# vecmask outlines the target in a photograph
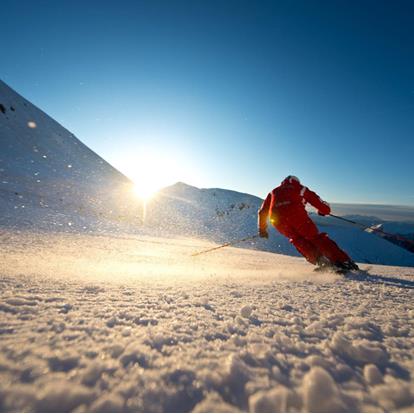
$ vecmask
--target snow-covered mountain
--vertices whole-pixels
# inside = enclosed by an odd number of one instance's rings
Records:
[[[46,114],[18,94],[0,80],[0,206],[1,212],[0,225],[33,225],[45,228],[90,228],[109,223],[117,224],[124,222],[140,223],[142,216],[141,206],[132,194],[132,182],[86,146],[71,133]]]
[[[147,204],[145,211],[145,221],[143,226],[144,208],[132,193],[132,182],[92,151],[62,126],[0,81],[0,226],[4,228],[30,228],[46,230],[84,231],[93,232],[113,230],[125,232],[151,233],[163,236],[170,234],[199,237],[220,243],[239,239],[257,233],[257,211],[263,200],[254,196],[224,189],[201,189],[181,183],[165,188]],[[356,261],[391,265],[414,266],[414,255],[373,234],[368,234],[353,226],[334,219],[315,217],[322,231],[329,233]],[[298,253],[288,240],[275,231],[271,231],[270,239],[245,242],[239,246],[296,256]],[[393,223],[385,225],[385,229],[392,228]],[[398,229],[404,231],[400,222]]]
[[[178,183],[162,190],[147,206],[146,226],[151,227],[156,227],[170,233],[176,233],[205,238],[219,243],[242,238],[246,236],[255,234],[257,230],[257,212],[263,200],[254,196],[233,191],[220,189],[201,189],[182,183]],[[377,235],[364,232],[359,228],[330,217],[321,217],[315,214],[313,218],[317,223],[321,231],[326,232],[358,262],[394,265],[414,266],[414,254],[407,251],[383,239]],[[252,242],[240,244],[240,246],[275,252],[290,255],[298,255],[296,250],[285,237],[275,231],[271,231],[269,240],[256,240]]]
[[[162,228],[169,232],[178,232],[184,234],[209,238],[218,242],[245,236],[248,232],[256,234],[257,210],[262,201],[259,197],[234,191],[214,188],[210,189],[201,189],[180,182],[162,190],[148,203],[145,222],[147,226]]]

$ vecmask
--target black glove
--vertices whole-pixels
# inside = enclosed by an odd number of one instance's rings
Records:
[[[259,234],[260,238],[264,238],[268,239],[269,235],[267,230],[259,230]]]

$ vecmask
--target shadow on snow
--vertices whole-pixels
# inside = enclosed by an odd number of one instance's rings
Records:
[[[356,281],[370,283],[380,284],[388,286],[392,286],[407,289],[414,289],[414,281],[403,279],[382,276],[365,273],[352,273],[345,275],[345,279]]]

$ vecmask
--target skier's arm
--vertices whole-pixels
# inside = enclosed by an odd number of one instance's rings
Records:
[[[305,201],[309,203],[317,209],[319,214],[322,215],[329,215],[331,211],[330,205],[326,202],[321,199],[316,193],[310,190],[306,187],[303,187],[301,193]]]
[[[259,233],[261,236],[266,237],[267,233],[267,220],[268,218],[271,201],[271,193],[269,193],[264,201],[261,206],[258,212],[258,229]]]

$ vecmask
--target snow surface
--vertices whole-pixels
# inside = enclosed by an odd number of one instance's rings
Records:
[[[414,321],[413,299],[414,267],[363,266],[369,273],[346,277],[316,273],[297,253],[287,240],[272,230],[270,239],[241,245],[246,249],[227,248],[192,258],[191,254],[213,246],[213,242],[223,242],[256,234],[257,212],[261,198],[222,189],[201,189],[180,183],[165,189],[145,207],[131,195],[132,183],[63,127],[0,81],[0,302],[0,411],[195,411],[414,411],[413,363]],[[331,219],[316,218],[322,231],[326,231],[359,262],[414,266],[414,255],[382,239]],[[405,223],[391,223],[396,230],[405,232]]]
[[[314,273],[304,259],[245,249],[228,248],[194,257],[190,253],[208,248],[211,244],[194,238],[169,239],[125,234],[116,236],[2,231],[0,241],[0,410],[5,411],[225,411],[414,411],[414,310],[413,306],[414,268],[362,265],[370,274],[345,278],[337,275]]]

